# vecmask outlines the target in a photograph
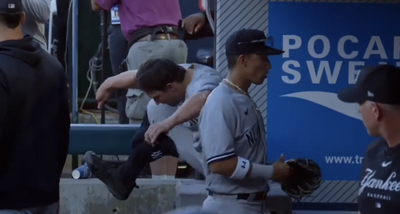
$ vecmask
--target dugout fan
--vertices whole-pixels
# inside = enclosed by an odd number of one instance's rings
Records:
[[[70,119],[69,115],[66,77],[63,68],[58,60],[45,51],[29,36],[23,37],[22,26],[26,18],[21,0],[0,0],[0,101],[1,105],[0,112],[0,214],[7,214],[11,213],[20,214],[26,213],[45,214],[56,214],[58,210],[60,176],[66,159],[69,142]]]
[[[400,179],[397,175],[400,171],[400,69],[391,65],[368,66],[361,70],[356,83],[354,87],[343,90],[338,93],[338,98],[344,102],[351,103],[358,103],[360,107],[359,111],[362,117],[363,122],[369,135],[379,138],[369,145],[365,154],[361,177],[358,200],[359,210],[360,214],[396,214],[400,213]]]

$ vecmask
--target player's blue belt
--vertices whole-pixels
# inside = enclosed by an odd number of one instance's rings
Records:
[[[237,200],[257,201],[261,201],[266,199],[267,197],[267,193],[265,192],[260,192],[248,194],[245,193],[241,194],[226,194],[216,193],[212,191],[208,190],[208,195],[211,196],[231,196],[236,197]]]

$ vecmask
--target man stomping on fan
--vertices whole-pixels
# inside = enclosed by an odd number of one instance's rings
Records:
[[[100,180],[106,184],[110,191],[117,199],[126,200],[136,185],[135,181],[140,172],[146,164],[167,155],[182,158],[198,171],[202,173],[202,164],[200,154],[193,148],[193,143],[199,139],[193,135],[198,129],[197,118],[209,94],[220,82],[222,78],[219,73],[212,68],[203,65],[195,64],[182,64],[178,65],[167,59],[152,59],[141,65],[138,71],[128,71],[107,79],[100,87],[96,96],[100,106],[104,104],[110,97],[113,90],[118,89],[137,88],[147,93],[152,99],[147,107],[148,120],[150,124],[158,124],[156,129],[149,128],[141,141],[133,146],[132,151],[127,161],[123,164],[117,167],[104,162],[98,157],[91,152],[87,152],[84,158],[90,169]],[[167,136],[162,133],[169,133]],[[182,125],[184,123],[186,127]]]

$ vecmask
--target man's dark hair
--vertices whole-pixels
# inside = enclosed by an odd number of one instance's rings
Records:
[[[173,82],[177,82],[179,83],[183,81],[186,73],[186,69],[167,59],[150,59],[141,65],[138,70],[136,76],[136,81],[140,90],[147,91],[163,91],[166,89],[166,85]]]
[[[236,65],[237,61],[239,57],[239,55],[227,55],[227,59],[228,69],[230,69],[230,70],[234,68]],[[244,54],[244,56],[248,57],[252,54]]]
[[[227,57],[227,61],[228,69],[233,69],[236,65],[236,64],[238,57],[237,55],[228,55]]]
[[[13,13],[7,12],[0,12],[0,23],[8,28],[13,29],[17,28],[20,24],[22,20],[23,14],[23,12],[11,12]]]

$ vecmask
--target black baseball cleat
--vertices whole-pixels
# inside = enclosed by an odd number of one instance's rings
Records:
[[[119,200],[127,200],[130,194],[135,187],[139,188],[134,181],[132,185],[126,185],[124,182],[120,172],[121,166],[113,165],[115,164],[108,163],[102,160],[92,151],[87,151],[84,156],[84,160],[91,171],[93,175],[94,175],[105,184],[112,195]]]

